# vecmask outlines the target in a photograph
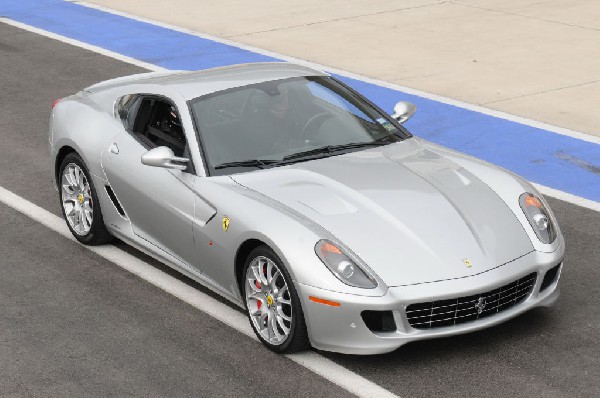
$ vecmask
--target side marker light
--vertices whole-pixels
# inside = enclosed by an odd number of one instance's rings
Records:
[[[336,302],[320,298],[312,296],[309,296],[309,300],[313,302],[330,306],[335,307],[339,307],[342,305],[338,302]]]

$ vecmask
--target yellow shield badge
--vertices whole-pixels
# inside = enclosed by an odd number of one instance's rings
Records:
[[[229,229],[230,221],[230,220],[227,216],[223,216],[222,221],[222,227],[225,232]]]
[[[464,258],[463,260],[462,258],[462,261],[465,265],[467,268],[471,268],[472,264],[472,263],[468,258]]]

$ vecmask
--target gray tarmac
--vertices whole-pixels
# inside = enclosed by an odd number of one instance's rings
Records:
[[[348,396],[347,392],[284,357],[273,354],[256,342],[240,333],[8,207],[0,203],[0,396],[263,396],[269,394],[293,396]],[[403,397],[469,397],[492,396],[593,397],[600,396],[600,214],[568,203],[550,199],[568,244],[561,284],[562,294],[555,308],[537,309],[492,329],[457,337],[408,344],[391,354],[367,357],[321,354]],[[47,143],[48,119],[52,102],[101,80],[145,71],[128,64],[0,23],[0,185],[59,216],[58,195],[52,186]],[[116,244],[170,274],[174,272],[121,243]],[[181,280],[206,291],[181,275]]]

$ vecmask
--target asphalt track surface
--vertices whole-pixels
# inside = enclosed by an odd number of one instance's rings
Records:
[[[348,396],[348,392],[281,356],[270,353],[257,342],[228,327],[7,206],[0,203],[0,396],[263,396],[271,393],[292,396]],[[561,281],[562,297],[553,309],[537,309],[492,329],[457,337],[409,344],[388,355],[361,357],[322,353],[327,357],[402,397],[449,396],[532,396],[555,397],[600,395],[600,268],[600,213],[550,199],[567,241],[567,255]],[[137,67],[0,23],[0,185],[59,216],[58,197],[52,186],[47,145],[47,128],[51,102],[100,80],[143,71]],[[123,244],[118,246],[170,273],[174,273]]]

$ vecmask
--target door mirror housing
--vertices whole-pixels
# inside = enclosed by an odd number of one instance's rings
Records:
[[[391,116],[395,119],[400,123],[403,123],[410,119],[416,112],[416,105],[409,102],[401,101],[394,106],[394,114]]]
[[[166,168],[171,169],[186,170],[189,159],[181,157],[176,157],[171,149],[165,146],[159,146],[148,151],[141,156],[141,163],[149,166]]]

